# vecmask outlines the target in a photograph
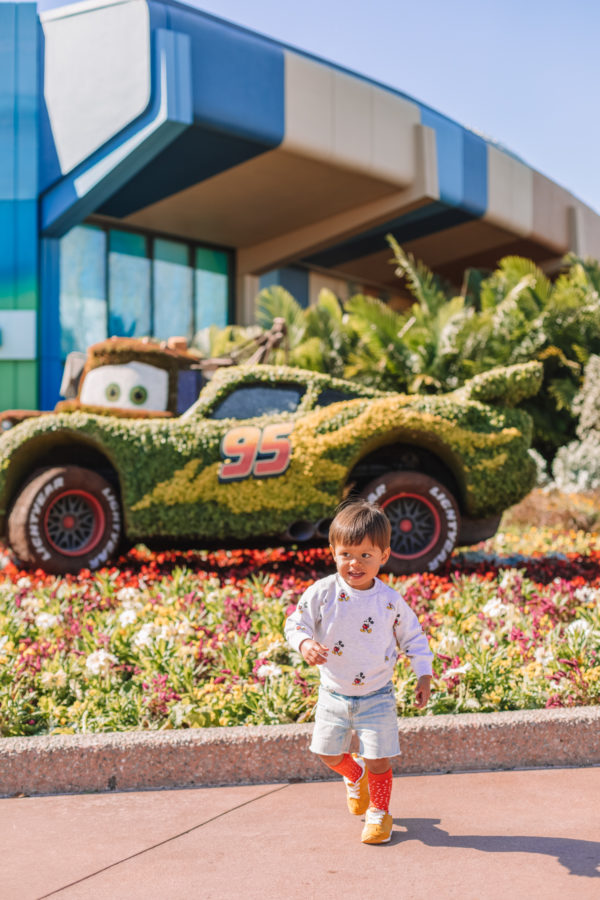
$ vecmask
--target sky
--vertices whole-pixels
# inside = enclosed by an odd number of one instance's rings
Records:
[[[507,148],[531,166],[566,188],[600,214],[600,119],[598,97],[600,86],[600,4],[595,0],[445,0],[301,0],[188,0],[188,4],[347,68],[401,91]],[[39,0],[39,10],[65,5],[64,0]]]

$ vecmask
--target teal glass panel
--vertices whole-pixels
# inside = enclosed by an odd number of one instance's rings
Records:
[[[90,226],[77,226],[60,240],[60,293],[59,308],[61,332],[61,354],[63,358],[73,350],[85,351],[88,346],[107,337],[107,307],[105,270],[106,248],[106,235],[103,230]]]
[[[198,248],[195,252],[195,326],[197,330],[213,325],[223,327],[228,324],[229,300],[229,257],[226,252],[205,248]]]
[[[193,335],[192,295],[193,279],[189,261],[188,246],[178,242],[156,239],[154,243],[154,336],[163,340],[173,336],[185,336],[190,341]]]
[[[146,240],[144,236],[121,231],[111,230],[109,236],[109,259],[108,263],[109,295],[109,335],[130,337],[140,337],[149,335],[151,331],[151,263],[147,256]]]

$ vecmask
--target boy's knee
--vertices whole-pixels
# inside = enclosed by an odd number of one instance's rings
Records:
[[[333,756],[329,756],[318,754],[319,757],[322,762],[329,767],[333,767],[339,765],[342,761],[344,757],[344,754],[341,754]]]
[[[382,774],[388,771],[391,766],[391,762],[390,758],[385,758],[369,759],[365,758],[365,762],[368,770],[374,774]]]

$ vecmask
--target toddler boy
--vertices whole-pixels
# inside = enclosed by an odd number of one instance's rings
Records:
[[[340,507],[330,527],[329,538],[337,572],[316,582],[305,591],[294,613],[286,620],[285,635],[289,644],[302,655],[308,664],[320,666],[320,684],[311,749],[329,767],[343,776],[346,785],[348,809],[355,815],[366,815],[361,839],[365,843],[382,843],[390,840],[393,820],[389,812],[392,777],[390,758],[400,753],[395,695],[391,679],[399,649],[408,655],[417,677],[416,707],[425,707],[430,695],[432,653],[416,616],[398,593],[376,577],[390,555],[390,523],[380,507],[360,499]],[[358,734],[359,756],[349,755],[352,731]]]

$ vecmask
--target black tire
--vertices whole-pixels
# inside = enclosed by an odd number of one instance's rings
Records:
[[[460,529],[460,513],[454,496],[444,485],[429,476],[416,472],[395,472],[371,481],[362,493],[370,502],[375,502],[384,510],[392,525],[391,545],[392,551],[385,569],[398,575],[426,571],[434,572],[444,564],[454,549]]]
[[[122,535],[121,512],[118,494],[113,485],[92,470],[70,465],[45,469],[34,475],[17,496],[8,519],[8,542],[21,563],[57,574],[75,573],[84,568],[95,569],[106,563],[118,550]]]

